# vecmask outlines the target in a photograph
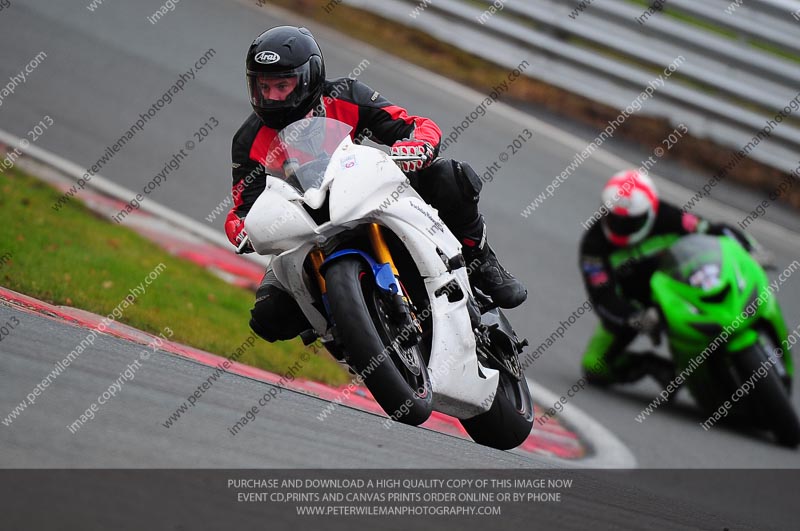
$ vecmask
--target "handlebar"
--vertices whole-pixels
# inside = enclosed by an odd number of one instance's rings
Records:
[[[397,162],[407,161],[411,161],[424,160],[427,158],[423,156],[405,155],[397,155],[395,156],[389,155],[390,159]]]
[[[774,255],[760,244],[755,238],[746,233],[742,233],[742,236],[725,226],[722,230],[723,234],[743,244],[747,243],[750,247],[749,253],[756,261],[760,265],[766,270],[771,271],[775,271],[778,269],[776,264]],[[742,242],[742,238],[746,239],[746,242]]]

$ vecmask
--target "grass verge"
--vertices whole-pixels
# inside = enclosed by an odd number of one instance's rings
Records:
[[[166,268],[123,314],[119,321],[156,335],[168,326],[174,333],[171,340],[224,356],[230,356],[251,333],[248,322],[253,296],[251,292],[228,284],[197,265],[173,256],[131,230],[113,224],[93,213],[77,200],[71,201],[57,213],[50,208],[60,195],[58,190],[15,169],[0,176],[0,224],[3,228],[0,253],[4,258],[0,267],[0,284],[11,289],[54,304],[72,306],[102,315],[111,313],[132,289],[140,284],[162,262]],[[303,347],[299,340],[270,344],[259,339],[238,361],[283,375],[297,361]],[[347,382],[346,372],[329,356],[325,354],[312,357],[294,376],[337,385]]]
[[[271,3],[331,27],[399,57],[486,93],[490,92],[493,86],[508,78],[506,69],[438,40],[422,31],[331,0],[270,0]],[[533,78],[521,77],[510,86],[505,99],[522,104],[532,104],[593,127],[600,131],[619,115],[619,110]],[[718,145],[708,140],[693,137],[690,133],[664,155],[708,174],[715,174],[735,157],[736,151]],[[622,138],[640,145],[650,152],[661,143],[673,130],[668,120],[635,115],[629,117],[615,133],[615,138]],[[788,174],[748,157],[737,164],[723,180],[732,180],[766,192],[775,190]],[[793,187],[780,196],[779,200],[800,209],[800,187]],[[706,183],[704,178],[697,188]]]

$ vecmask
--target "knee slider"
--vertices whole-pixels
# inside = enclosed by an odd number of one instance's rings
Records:
[[[290,339],[295,336],[287,336],[285,323],[281,323],[278,312],[279,301],[268,296],[257,302],[251,310],[251,318],[249,323],[252,331],[265,340],[269,342],[273,342]]]
[[[263,339],[269,342],[275,342],[281,340],[276,336],[276,331],[267,326],[262,325],[255,317],[255,313],[256,312],[252,311],[253,316],[251,318],[249,324],[252,331],[257,335]]]

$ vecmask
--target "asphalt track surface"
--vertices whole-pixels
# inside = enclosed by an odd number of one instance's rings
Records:
[[[741,474],[732,480],[704,473],[673,475],[668,471],[572,472],[539,458],[488,449],[456,437],[396,424],[385,427],[384,418],[341,407],[322,424],[315,418],[326,402],[286,390],[233,438],[225,430],[270,389],[269,385],[232,374],[223,374],[192,409],[168,430],[161,424],[212,371],[210,367],[113,337],[99,336],[25,412],[0,432],[3,451],[0,460],[0,496],[9,528],[153,529],[216,528],[262,529],[265,506],[270,508],[270,525],[277,529],[288,528],[294,517],[290,506],[237,504],[235,492],[226,487],[229,478],[253,476],[235,469],[307,469],[336,468],[345,470],[398,468],[429,469],[423,477],[450,477],[445,469],[472,469],[463,477],[486,478],[479,468],[492,468],[492,477],[517,477],[528,468],[555,479],[571,478],[575,486],[564,491],[561,503],[515,504],[503,509],[503,524],[530,525],[527,518],[535,511],[537,529],[629,528],[690,529],[699,528],[782,529],[792,515],[783,511],[793,500],[792,475],[761,471],[758,480],[760,499],[754,499]],[[30,374],[45,375],[64,355],[64,344],[79,344],[86,336],[85,329],[35,314],[0,306],[0,322],[16,321],[15,329],[3,340],[2,361],[3,386],[0,391],[3,406],[32,392]],[[93,418],[72,431],[68,427],[130,367],[135,367],[112,398],[107,397]],[[481,519],[449,518],[435,529],[482,529]],[[360,522],[351,518],[304,521],[316,528],[344,529]],[[206,469],[199,472],[135,471],[139,469]],[[381,529],[401,529],[400,520],[381,521]],[[109,472],[67,472],[52,469],[117,469]],[[50,469],[45,475],[29,469]],[[376,520],[362,521],[372,529]],[[10,469],[27,469],[20,476]],[[321,477],[312,472],[303,477]]]
[[[211,47],[216,54],[179,95],[101,170],[100,174],[132,190],[140,190],[211,116],[221,123],[150,198],[201,222],[230,191],[230,138],[249,112],[244,86],[244,53],[253,37],[268,26],[298,21],[282,12],[231,1],[196,0],[183,2],[154,25],[146,20],[162,3],[154,0],[133,3],[108,1],[90,13],[84,1],[18,1],[0,13],[1,81],[15,74],[42,49],[48,56],[0,106],[0,127],[21,137],[47,114],[55,121],[36,144],[86,167],[91,166],[165,91]],[[1,467],[361,467],[511,467],[544,466],[542,462],[491,450],[431,432],[396,426],[387,432],[373,416],[340,408],[334,422],[319,423],[314,417],[320,405],[315,399],[289,395],[236,438],[225,432],[264,385],[233,376],[223,377],[207,400],[176,428],[166,429],[159,424],[208,373],[208,369],[171,356],[155,355],[100,416],[72,436],[65,428],[137,354],[139,347],[106,337],[10,428],[2,427]],[[523,114],[498,105],[462,135],[446,155],[470,161],[482,173],[526,127],[534,134],[522,151],[510,157],[483,190],[481,207],[489,222],[490,240],[504,262],[530,289],[527,305],[508,314],[516,329],[536,346],[585,301],[576,266],[580,223],[595,210],[602,181],[623,165],[613,157],[595,153],[527,220],[519,214],[593,137],[577,141]],[[640,424],[633,419],[659,390],[647,382],[618,391],[583,390],[572,401],[624,440],[645,468],[798,468],[798,453],[773,446],[765,437],[721,427],[706,432],[698,425],[703,419],[686,395]],[[434,118],[446,133],[485,97],[311,23],[323,49],[329,77],[345,76],[366,59],[369,63],[359,78],[413,112]],[[5,415],[83,335],[79,330],[20,314],[24,326],[2,343],[0,398]],[[576,382],[581,353],[597,321],[585,315],[527,371],[533,379],[560,395]],[[751,232],[775,254],[780,270],[798,257],[797,237],[758,221]],[[785,282],[779,295],[790,329],[800,321],[800,277]],[[698,212],[735,223],[744,213],[706,201]],[[664,183],[663,191],[681,205],[691,194]],[[754,204],[760,199],[735,190],[737,204]],[[221,228],[221,216],[212,225]]]

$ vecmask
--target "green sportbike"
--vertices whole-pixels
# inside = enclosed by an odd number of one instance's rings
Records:
[[[800,442],[800,422],[790,400],[793,371],[785,321],[765,271],[737,240],[731,237],[693,234],[678,239],[662,253],[658,269],[651,278],[651,298],[662,314],[670,350],[676,366],[677,383],[686,387],[703,409],[712,414],[704,428],[729,415],[737,421],[773,432],[779,444],[795,448]]]

